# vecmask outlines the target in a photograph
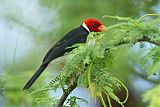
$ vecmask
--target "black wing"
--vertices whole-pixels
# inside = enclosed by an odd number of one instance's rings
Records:
[[[66,51],[69,51],[64,49],[66,49],[66,48],[71,46],[77,43],[82,43],[86,42],[87,34],[88,36],[89,32],[81,26],[81,27],[78,28],[73,30],[67,34],[57,43],[50,49],[46,55],[43,60],[43,64],[47,64],[51,62],[53,60],[61,56],[63,56]]]
[[[65,52],[71,50],[71,49],[64,50],[68,47],[73,45],[77,43],[81,43],[85,42],[88,34],[88,32],[89,31],[85,30],[82,26],[78,28],[73,30],[66,35],[63,37],[65,38],[63,38],[51,48],[46,55],[43,60],[43,62],[39,68],[35,73],[25,85],[23,89],[24,90],[25,90],[29,89],[32,85],[37,79],[46,68],[51,61],[63,55],[64,55]]]

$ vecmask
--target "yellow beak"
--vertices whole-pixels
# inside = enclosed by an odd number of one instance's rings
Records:
[[[106,28],[106,26],[102,25],[99,27],[97,28],[101,31],[104,31]]]

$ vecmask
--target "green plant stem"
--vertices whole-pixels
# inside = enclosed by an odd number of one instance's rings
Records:
[[[104,107],[108,106],[106,105],[102,95],[100,92],[100,97],[103,107]]]
[[[142,20],[147,16],[160,16],[160,14],[146,14],[144,15],[137,20],[136,23],[137,23]]]
[[[120,82],[118,83],[122,85],[121,86],[125,89],[126,93],[126,97],[125,97],[124,101],[119,102],[123,104],[125,103],[126,103],[127,99],[128,101],[129,93],[127,87],[118,79],[114,77],[113,78],[118,82]]]
[[[109,99],[109,95],[107,95],[108,103],[109,103],[109,107],[112,107],[110,97]]]
[[[92,63],[91,63],[88,68],[88,81],[89,87],[91,94],[92,98],[93,97],[93,93],[94,94],[92,89],[91,76],[91,71]]]

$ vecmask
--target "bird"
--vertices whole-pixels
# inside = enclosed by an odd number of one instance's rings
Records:
[[[69,52],[73,50],[75,48],[68,48],[66,47],[70,47],[75,44],[80,43],[85,43],[87,39],[88,34],[92,32],[101,32],[105,30],[106,28],[107,27],[98,20],[94,18],[89,18],[85,20],[84,20],[82,24],[78,27],[74,29],[69,32],[61,39],[56,43],[53,46],[47,53],[44,58],[42,63],[38,69],[35,73],[29,80],[25,85],[23,89],[24,90],[28,90],[41,74],[47,67],[50,62],[57,58],[62,56],[67,52]]]

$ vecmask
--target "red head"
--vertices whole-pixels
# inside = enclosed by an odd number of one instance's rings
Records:
[[[88,18],[90,19],[86,19],[83,23],[82,26],[90,32],[100,32],[104,30],[105,30],[106,26],[104,26],[101,22],[96,19],[92,18]]]

